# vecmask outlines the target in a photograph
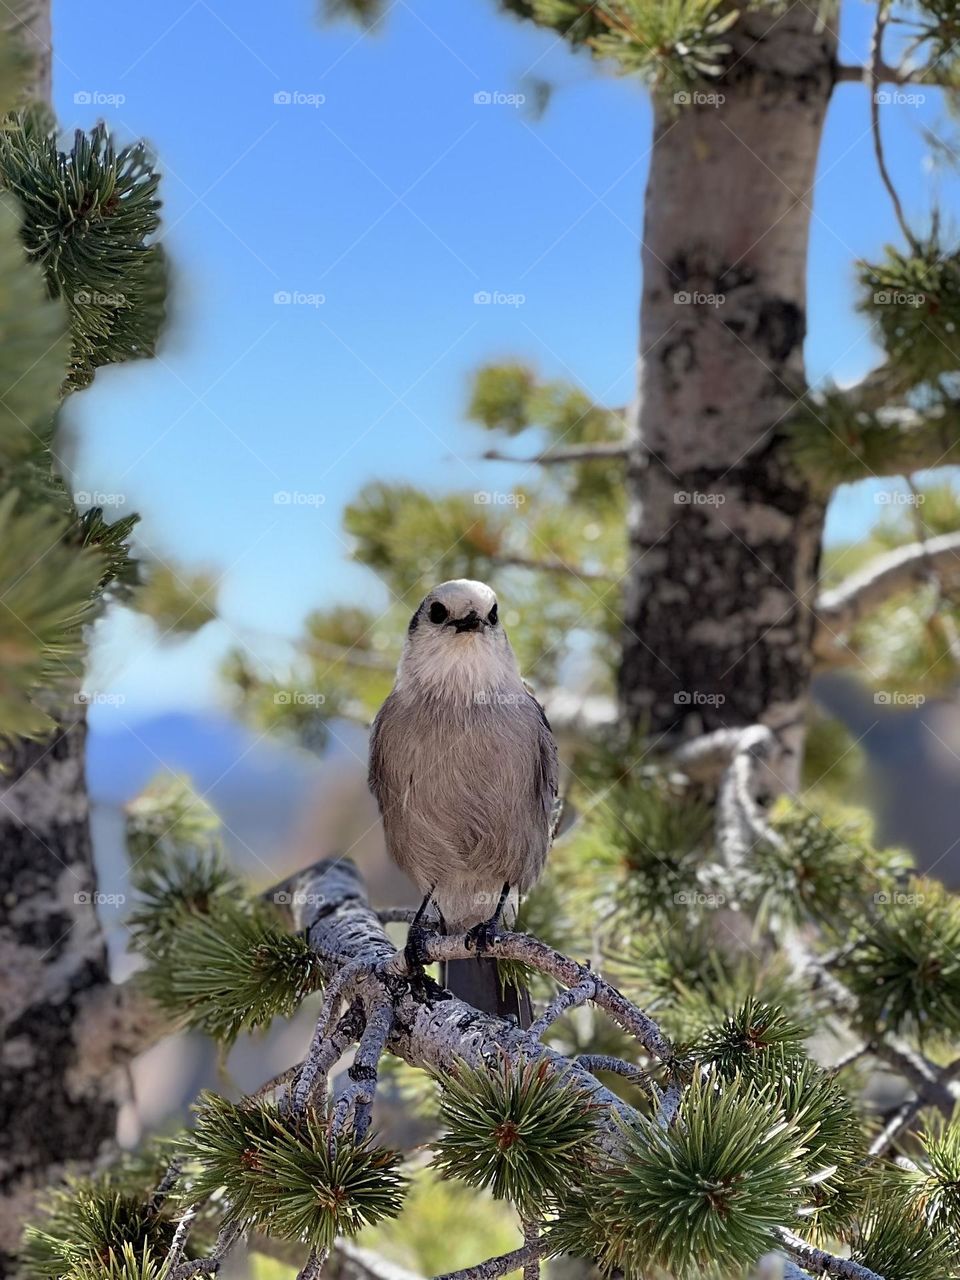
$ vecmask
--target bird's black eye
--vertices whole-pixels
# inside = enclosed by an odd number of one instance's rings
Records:
[[[431,606],[429,612],[430,621],[436,624],[441,624],[448,618],[448,611],[446,607],[439,602],[434,602]]]
[[[490,625],[496,625],[498,620],[498,605],[495,603],[489,612],[487,620]]]

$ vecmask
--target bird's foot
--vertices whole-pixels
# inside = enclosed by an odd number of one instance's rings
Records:
[[[429,962],[429,957],[426,944],[429,932],[421,923],[413,923],[409,928],[404,951],[404,955],[411,974],[422,973],[424,965]]]
[[[479,923],[467,931],[466,938],[467,946],[475,949],[478,955],[487,951],[497,941],[499,934],[499,920],[495,917]]]

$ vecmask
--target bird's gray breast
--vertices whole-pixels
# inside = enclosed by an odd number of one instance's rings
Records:
[[[468,892],[471,887],[498,887],[506,880],[524,890],[538,878],[550,842],[551,781],[545,774],[542,757],[544,723],[537,703],[522,690],[490,696],[487,702],[458,705],[394,692],[384,705],[374,727],[370,782],[380,802],[389,849],[395,860],[425,888],[437,881]]]

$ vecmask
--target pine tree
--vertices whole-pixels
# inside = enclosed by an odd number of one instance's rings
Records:
[[[814,664],[863,664],[884,697],[942,691],[955,676],[960,511],[948,490],[916,490],[909,516],[879,522],[850,578],[839,555],[821,566],[822,516],[835,484],[954,461],[955,255],[939,235],[913,232],[891,187],[905,243],[860,268],[864,310],[878,321],[887,360],[856,389],[804,385],[805,241],[820,125],[838,80],[863,80],[878,133],[883,84],[956,82],[956,6],[927,0],[901,11],[880,0],[871,66],[838,66],[833,11],[786,3],[717,4],[715,0],[512,0],[504,6],[648,83],[656,103],[641,328],[643,397],[636,411],[609,409],[516,363],[480,369],[467,412],[485,429],[512,437],[537,430],[539,480],[508,506],[376,483],[359,495],[345,517],[359,561],[381,575],[396,603],[386,615],[341,606],[315,614],[285,679],[269,679],[237,653],[227,673],[245,714],[316,749],[332,716],[366,717],[388,688],[404,621],[431,580],[495,574],[521,662],[547,692],[561,680],[565,655],[590,640],[596,702],[569,706],[565,727],[576,827],[554,850],[549,876],[493,951],[534,990],[537,1020],[529,1032],[477,1013],[407,967],[399,911],[375,912],[351,863],[327,860],[260,894],[238,882],[222,860],[213,816],[180,785],[150,793],[130,813],[139,900],[131,923],[144,964],[137,983],[176,1025],[201,1029],[223,1044],[313,999],[316,1029],[305,1057],[246,1099],[205,1094],[188,1131],[138,1161],[55,1190],[28,1230],[22,1256],[28,1277],[179,1279],[214,1272],[243,1241],[318,1275],[364,1227],[384,1242],[415,1191],[415,1164],[381,1145],[373,1128],[377,1095],[389,1087],[433,1120],[432,1168],[446,1180],[490,1193],[514,1214],[522,1244],[451,1276],[481,1280],[571,1256],[638,1280],[834,1277],[843,1280],[945,1280],[960,1276],[960,1119],[955,1118],[960,1022],[960,902],[895,849],[878,848],[865,815],[845,802],[856,792],[856,752],[839,731],[809,714],[805,698]],[[892,19],[910,24],[912,63],[888,64],[883,38]],[[468,954],[464,938],[430,937],[431,962]],[[899,1096],[881,1112],[873,1085],[882,1074]],[[713,197],[690,200],[692,157]],[[367,3],[337,5],[374,24],[379,12]],[[617,688],[625,715],[607,712]],[[812,599],[822,568],[829,589]]]

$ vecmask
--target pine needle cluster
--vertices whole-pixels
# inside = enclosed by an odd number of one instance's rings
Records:
[[[938,1036],[955,1039],[960,1032],[960,901],[937,881],[918,878],[878,896],[875,913],[864,934],[844,957],[838,971],[856,995],[865,1026],[915,1033],[920,1040]]]
[[[224,1188],[228,1201],[227,1220],[244,1222],[281,1239],[301,1241],[317,1249],[329,1249],[338,1235],[354,1237],[362,1228],[399,1214],[407,1184],[397,1153],[375,1145],[368,1139],[357,1142],[349,1135],[334,1135],[327,1115],[311,1108],[296,1117],[262,1101],[238,1105],[210,1093],[202,1095],[194,1131],[183,1139],[184,1150],[199,1168],[191,1180],[191,1194],[198,1199]]]
[[[583,1091],[544,1061],[512,1063],[505,1059],[476,1069],[460,1064],[442,1083],[440,1110],[445,1133],[436,1144],[437,1166],[446,1176],[457,1177],[475,1187],[488,1188],[496,1198],[510,1201],[525,1219],[538,1219],[550,1210],[581,1175],[592,1154],[595,1131],[594,1109]]]
[[[160,930],[140,923],[135,943],[148,961],[139,978],[145,991],[178,1025],[200,1029],[222,1044],[231,1045],[241,1031],[265,1026],[276,1017],[289,1016],[309,993],[319,988],[321,978],[317,959],[302,936],[290,934],[276,923],[268,907],[257,903],[238,903],[221,896],[205,914],[181,913],[161,916]],[[155,939],[153,944],[145,942],[148,934]]]
[[[172,1242],[174,1228],[169,1219],[155,1212],[144,1199],[116,1188],[111,1178],[70,1181],[62,1188],[51,1191],[41,1205],[39,1223],[27,1227],[20,1258],[24,1280],[87,1280],[94,1275],[120,1280],[153,1279]],[[127,1269],[129,1264],[140,1266],[141,1272]]]
[[[63,151],[44,113],[30,109],[11,120],[0,134],[0,186],[14,196],[25,213],[21,236],[30,259],[42,266],[51,296],[65,299],[73,340],[68,387],[85,387],[101,365],[152,355],[163,323],[166,271],[162,250],[152,239],[159,228],[158,175],[143,143],[117,148],[103,123],[87,134],[77,130],[70,151]]]

